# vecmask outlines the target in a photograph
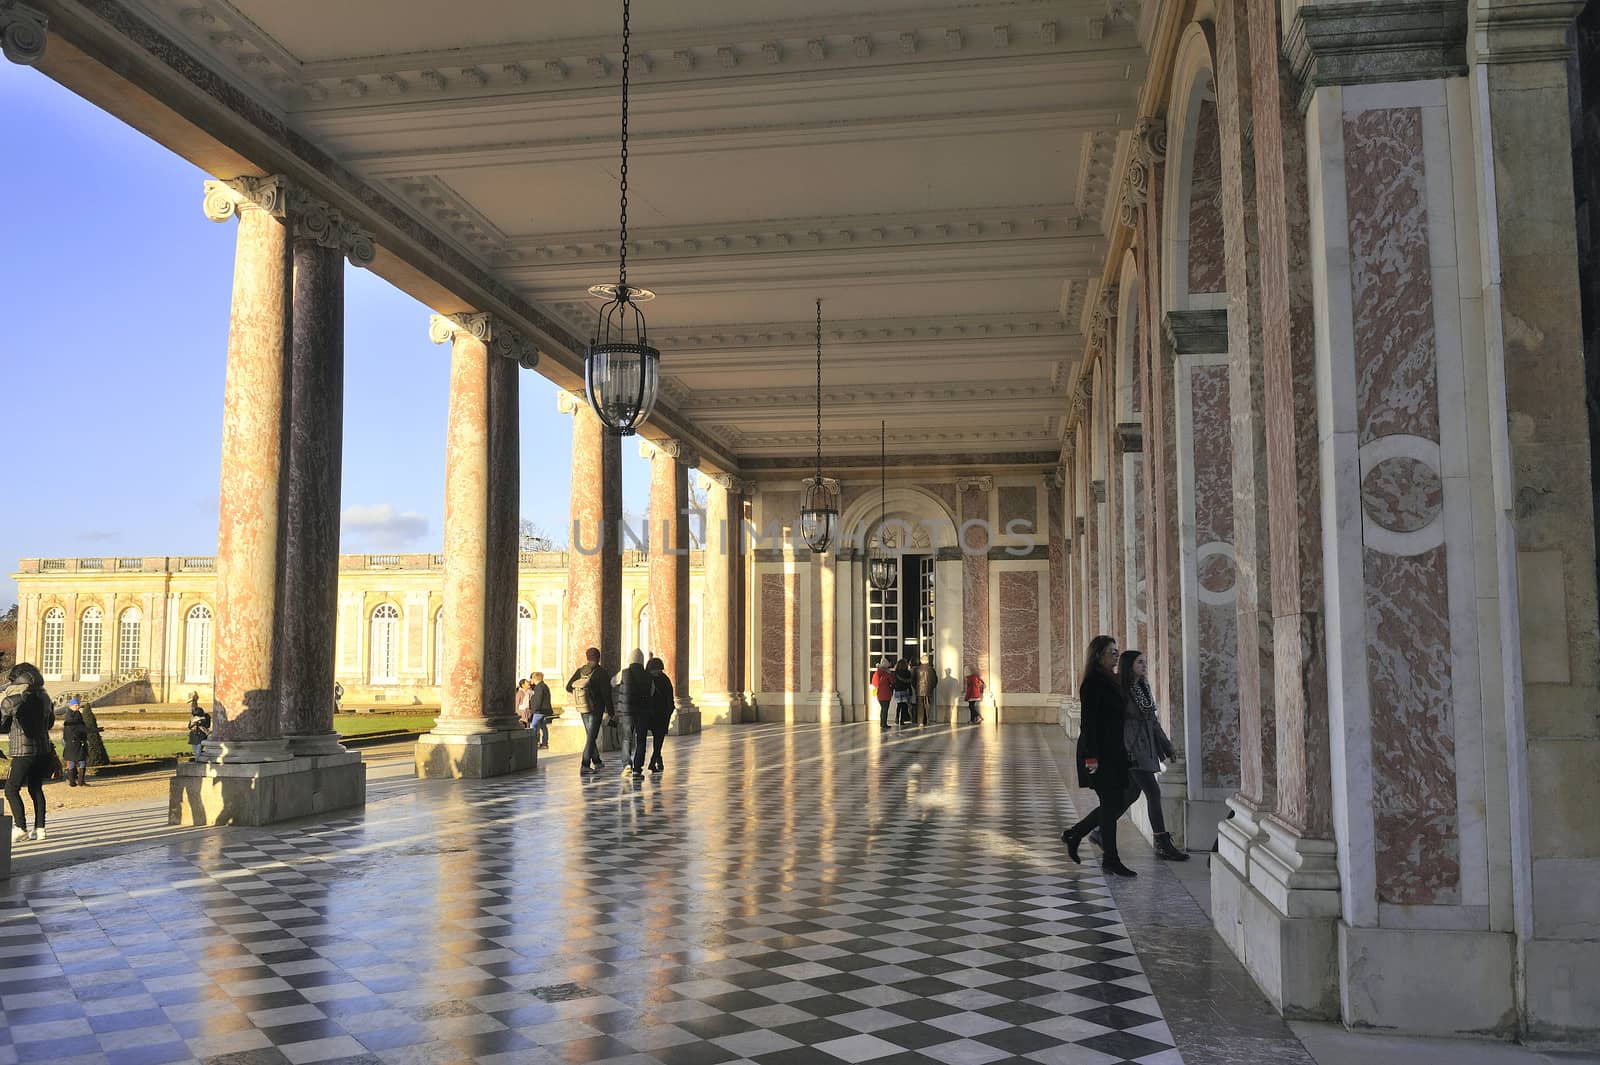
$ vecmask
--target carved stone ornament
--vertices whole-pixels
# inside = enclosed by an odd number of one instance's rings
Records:
[[[578,410],[588,407],[586,401],[564,390],[560,390],[557,394],[557,404],[559,413],[567,415],[575,414]]]
[[[1119,317],[1120,307],[1120,285],[1110,285],[1103,288],[1099,296],[1099,310],[1106,319],[1113,319]]]
[[[295,240],[312,240],[320,246],[340,251],[352,265],[363,268],[369,266],[375,258],[376,249],[374,236],[321,200],[303,191],[291,188],[288,197],[289,215]]]
[[[1151,167],[1163,163],[1168,153],[1168,137],[1166,121],[1162,118],[1153,117],[1140,120],[1136,127],[1134,143],[1136,156]]]
[[[975,490],[987,493],[992,491],[994,487],[993,475],[980,475],[973,477],[956,478],[956,490],[960,492]]]
[[[728,495],[733,496],[752,494],[754,486],[749,482],[733,474],[719,473],[711,476],[712,481],[725,491]]]
[[[1142,422],[1123,422],[1116,426],[1117,439],[1120,451],[1125,454],[1131,454],[1142,453],[1144,437]]]
[[[1064,488],[1066,483],[1066,471],[1064,466],[1058,465],[1042,472],[1042,478],[1048,487],[1056,489]]]
[[[233,179],[205,181],[203,210],[207,218],[216,222],[224,222],[236,216],[241,210],[252,209],[261,210],[281,220],[286,217],[288,198],[288,186],[285,178],[275,175],[266,177],[238,177]]]
[[[43,11],[15,0],[0,0],[0,50],[9,61],[22,65],[33,65],[44,55],[47,39],[47,16]]]
[[[516,331],[506,326],[492,315],[480,312],[451,315],[431,315],[429,327],[429,337],[432,342],[438,344],[454,341],[457,333],[465,333],[484,343],[490,355],[515,359],[523,369],[532,369],[538,364],[538,353],[534,345]]]

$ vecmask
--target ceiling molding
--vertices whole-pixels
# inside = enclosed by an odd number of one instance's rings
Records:
[[[823,389],[821,400],[826,412],[840,412],[871,405],[1009,402],[1050,406],[1066,403],[1066,390],[1028,382],[1008,385],[982,384],[928,387],[912,384],[895,387]],[[805,416],[812,412],[805,407],[816,402],[817,390],[813,387],[756,392],[749,389],[706,390],[688,393],[677,406],[686,415],[714,414],[722,410],[745,415],[769,411]]]

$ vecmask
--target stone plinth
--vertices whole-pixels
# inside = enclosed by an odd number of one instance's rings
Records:
[[[675,712],[671,720],[668,735],[679,736],[698,734],[702,729],[702,712],[697,709],[680,709]]]
[[[528,730],[497,730],[459,735],[442,734],[436,731],[419,737],[415,749],[415,766],[418,777],[441,779],[464,778],[474,779],[491,777],[537,768],[537,749],[533,733]],[[552,728],[552,748],[556,731]]]
[[[169,790],[169,823],[175,825],[230,825],[259,826],[365,805],[366,768],[358,752],[348,752],[282,761],[242,763],[190,762],[179,764]]]

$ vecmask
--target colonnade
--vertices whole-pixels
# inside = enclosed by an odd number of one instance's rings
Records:
[[[1600,917],[1572,878],[1593,875],[1600,834],[1572,805],[1600,743],[1561,707],[1600,705],[1591,501],[1564,37],[1581,3],[1327,5],[1221,0],[1213,14],[1175,30],[1126,157],[1117,229],[1070,415],[1065,452],[1070,644],[1079,649],[1102,630],[1144,650],[1180,758],[1167,771],[1168,821],[1192,849],[1219,847],[1210,869],[1216,929],[1283,1012],[1414,1031],[1567,1033],[1591,1028],[1600,1011]]]

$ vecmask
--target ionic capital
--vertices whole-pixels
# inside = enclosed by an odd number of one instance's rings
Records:
[[[1064,489],[1066,482],[1066,471],[1064,466],[1058,465],[1047,470],[1041,471],[1042,478],[1047,486],[1056,489]]]
[[[0,50],[9,61],[22,65],[35,65],[42,56],[46,48],[48,19],[43,11],[16,0],[0,0]]]
[[[484,344],[490,355],[513,359],[524,369],[533,369],[538,363],[538,353],[532,343],[489,313],[479,312],[453,315],[431,315],[429,326],[429,338],[436,344],[454,342],[458,335],[469,336]]]
[[[1099,310],[1106,319],[1118,318],[1120,310],[1120,285],[1109,285],[1102,289],[1099,299]]]
[[[586,406],[586,401],[582,398],[564,390],[560,390],[556,393],[558,412],[565,415],[573,415]]]
[[[289,195],[289,214],[295,240],[309,240],[322,247],[340,251],[352,265],[364,268],[372,263],[376,252],[374,236],[325,202],[301,190],[291,188]]]
[[[641,437],[639,441],[639,452],[641,457],[648,460],[653,460],[658,454],[675,459],[679,458],[682,451],[681,442],[668,438],[657,440]]]
[[[280,220],[286,218],[288,206],[288,183],[280,174],[266,177],[243,176],[230,179],[205,181],[203,209],[207,218],[216,222],[224,222],[247,210],[260,210]]]
[[[712,481],[729,495],[735,496],[753,493],[753,484],[735,475],[723,473],[719,473],[711,476]]]
[[[956,478],[956,488],[958,492],[970,491],[974,490],[986,493],[993,491],[994,483],[992,475],[977,475],[979,476]]]

